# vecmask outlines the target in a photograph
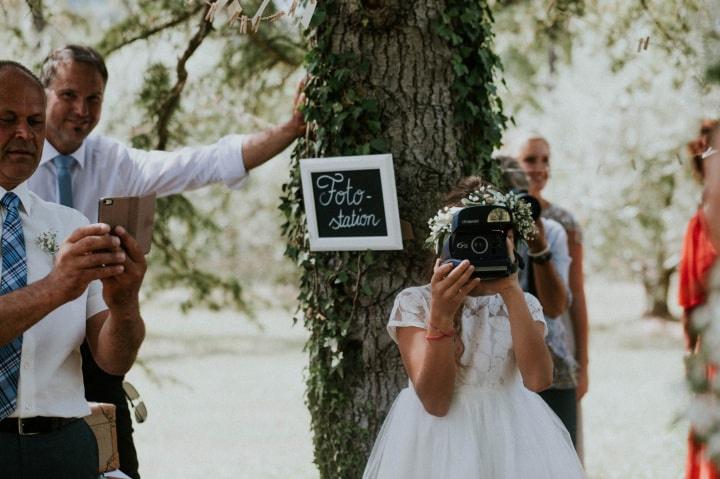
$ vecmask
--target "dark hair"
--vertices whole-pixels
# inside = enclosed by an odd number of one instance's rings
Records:
[[[502,155],[494,156],[494,160],[498,162],[500,167],[502,170],[502,187],[507,191],[514,189],[522,189],[527,190],[529,186],[526,174],[517,160],[510,156]]]
[[[62,63],[69,61],[73,61],[83,63],[92,66],[101,75],[104,85],[107,85],[108,76],[108,72],[102,55],[91,47],[71,44],[55,49],[46,57],[41,68],[40,80],[45,88],[49,87],[57,73],[57,66]]]
[[[35,74],[29,69],[23,65],[17,62],[10,60],[0,60],[0,71],[7,69],[13,69],[28,76],[31,81],[37,85],[42,92],[44,98],[45,92],[43,86],[41,82]]]
[[[691,158],[692,173],[698,181],[702,183],[704,176],[702,154],[712,142],[713,138],[720,129],[720,121],[713,119],[704,119],[701,123],[698,136],[687,144],[687,151]]]
[[[469,176],[461,179],[458,182],[445,196],[441,206],[443,207],[462,206],[462,200],[470,195],[470,194],[484,186],[494,186],[480,177],[478,176]]]

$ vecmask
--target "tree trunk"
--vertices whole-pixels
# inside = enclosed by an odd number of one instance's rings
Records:
[[[354,52],[361,63],[367,62],[369,68],[365,75],[355,75],[348,83],[348,88],[355,89],[377,101],[385,138],[393,155],[401,217],[412,224],[416,238],[414,242],[406,242],[406,251],[381,255],[393,257],[396,269],[386,269],[380,264],[381,274],[365,283],[376,293],[369,297],[360,298],[350,334],[362,351],[363,371],[357,371],[364,377],[355,386],[354,394],[357,419],[371,432],[364,444],[353,446],[368,449],[386,413],[399,390],[406,385],[407,379],[396,348],[384,328],[395,294],[405,287],[426,283],[429,279],[422,243],[426,234],[426,220],[437,210],[438,194],[445,191],[461,174],[461,166],[456,154],[458,147],[457,138],[463,134],[454,125],[452,119],[451,85],[454,78],[450,60],[450,50],[446,42],[438,38],[434,28],[443,4],[435,0],[412,2],[390,0],[371,2],[346,1],[341,3],[338,15],[327,19],[327,27],[332,30],[332,50],[339,53]],[[370,28],[359,28],[363,15],[370,19]],[[327,153],[342,154],[342,150]]]
[[[653,266],[643,271],[643,284],[645,291],[645,309],[643,313],[643,317],[650,318],[658,318],[666,320],[673,320],[675,319],[668,307],[668,301],[670,286],[670,281],[675,268],[667,268],[664,266],[665,260],[665,255],[660,251]]]
[[[374,439],[397,393],[408,383],[399,355],[385,328],[395,296],[405,287],[428,283],[433,254],[422,246],[428,233],[427,221],[438,209],[439,198],[468,170],[479,172],[499,138],[503,118],[499,111],[491,79],[498,60],[490,50],[489,14],[484,2],[466,4],[457,0],[422,0],[410,3],[400,0],[338,0],[319,2],[316,16],[322,19],[315,36],[316,45],[309,55],[306,118],[315,126],[315,137],[312,141],[301,141],[294,154],[296,158],[391,152],[393,156],[401,219],[411,223],[415,239],[405,241],[403,252],[340,252],[312,253],[307,250],[297,161],[281,207],[289,220],[284,229],[288,239],[288,255],[297,261],[302,271],[299,300],[306,326],[310,331],[307,403],[311,413],[316,462],[323,478],[360,478]],[[449,2],[463,15],[464,29],[451,40],[450,31],[441,32]],[[461,58],[456,44],[469,35],[475,38]],[[466,75],[473,88],[464,86],[460,75]]]

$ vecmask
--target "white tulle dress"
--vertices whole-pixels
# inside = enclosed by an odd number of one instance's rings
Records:
[[[465,348],[460,360],[462,366],[458,373],[454,395],[448,414],[443,417],[435,417],[425,411],[411,384],[398,395],[378,435],[363,476],[367,479],[570,479],[585,477],[568,433],[559,419],[538,395],[525,388],[515,362],[507,310],[500,296],[467,297],[462,316],[462,338]],[[411,326],[425,328],[429,317],[430,289],[429,285],[405,289],[397,296],[388,326],[391,337],[397,342],[396,328]],[[526,298],[533,319],[545,323],[539,301],[527,293]]]

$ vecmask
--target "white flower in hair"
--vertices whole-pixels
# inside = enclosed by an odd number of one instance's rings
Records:
[[[460,207],[445,207],[442,209],[438,210],[437,214],[427,222],[430,228],[430,235],[426,241],[429,246],[434,247],[438,239],[445,234],[450,232],[451,230],[452,219],[455,213],[461,209]]]
[[[530,205],[525,201],[521,201],[518,195],[513,192],[505,194],[490,186],[482,186],[461,200],[463,207],[472,206],[498,205],[507,207],[511,213],[513,228],[524,240],[530,240],[534,237],[536,230]],[[452,221],[453,217],[462,207],[444,207],[438,211],[434,217],[428,220],[430,232],[425,244],[434,249],[438,242],[447,234],[451,232]]]

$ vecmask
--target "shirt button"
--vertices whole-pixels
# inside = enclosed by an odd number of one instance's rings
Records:
[[[28,411],[32,409],[32,406],[30,405],[25,405],[25,410],[29,410]]]
[[[23,369],[26,370],[30,369],[30,364],[26,362],[26,363],[23,364]]]

